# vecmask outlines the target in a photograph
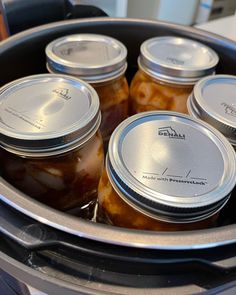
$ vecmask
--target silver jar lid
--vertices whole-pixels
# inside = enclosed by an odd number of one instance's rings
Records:
[[[124,73],[127,67],[126,61],[127,53],[127,49],[122,43],[115,39],[107,36],[95,34],[76,34],[59,38],[53,41],[46,46],[47,66],[49,71],[52,72],[63,73],[77,76],[88,82],[100,82],[116,78]]]
[[[109,178],[114,188],[123,199],[133,207],[147,215],[161,220],[180,223],[197,221],[209,217],[218,211],[227,201],[236,182],[236,156],[232,147],[222,134],[205,122],[178,113],[153,111],[137,114],[123,121],[115,130],[110,140],[107,159],[107,170]]]
[[[20,155],[25,155],[36,156],[56,154],[72,149],[76,146],[84,144],[97,130],[100,124],[101,118],[99,107],[99,100],[96,92],[90,85],[76,78],[62,75],[42,74],[27,77],[14,81],[4,86],[0,90],[0,119],[1,145],[3,148]]]
[[[193,84],[202,77],[214,73],[215,68],[219,60],[218,56],[215,51],[205,45],[195,41],[183,38],[167,36],[168,37],[157,37],[146,40],[141,46],[140,51],[140,55],[138,60],[139,66],[144,71],[155,78],[172,83]]]
[[[236,147],[236,76],[224,75],[216,75],[207,77],[199,81],[194,87],[192,94],[189,98],[187,104],[189,114],[196,118],[202,119],[204,121],[210,124],[220,131],[230,142],[234,146]]]

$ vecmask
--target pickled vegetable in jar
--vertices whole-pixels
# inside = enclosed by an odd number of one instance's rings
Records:
[[[101,104],[100,106],[102,114],[102,119],[100,128],[105,142],[109,140],[110,136],[114,130],[120,122],[127,118],[128,114],[128,101],[129,91],[127,81],[124,75],[123,75],[113,80],[100,83],[91,84],[94,88],[98,94]]]
[[[0,155],[1,161],[2,176],[11,184],[34,199],[54,208],[64,211],[76,211],[78,216],[89,218],[93,217],[93,212],[97,198],[97,187],[101,174],[104,160],[102,139],[99,129],[101,119],[98,96],[92,87],[83,81],[72,77],[60,75],[43,74],[23,78],[12,82],[1,89],[0,98],[1,103],[0,108],[1,120],[0,124],[1,132],[1,151]]]
[[[234,148],[236,150],[236,82],[236,76],[228,75],[217,75],[213,76],[210,76],[200,80],[194,87],[192,94],[189,97],[187,104],[189,113],[192,117],[200,119],[210,124],[223,134],[227,138]]]
[[[63,73],[78,77],[91,84],[97,92],[100,100],[100,106],[102,114],[101,131],[104,140],[108,140],[115,127],[128,116],[128,101],[129,93],[128,84],[125,76],[125,72],[127,67],[126,59],[127,55],[127,51],[124,45],[116,39],[106,36],[95,34],[77,34],[60,38],[53,41],[46,47],[47,63],[48,71],[52,73]]]
[[[183,113],[187,113],[187,100],[196,82],[203,77],[214,73],[218,60],[218,55],[210,48],[196,41],[175,37],[157,37],[146,40],[141,46],[138,61],[139,69],[132,80],[130,88],[130,94],[131,114],[147,111],[156,110],[168,110]]]
[[[220,212],[229,199],[236,182],[236,156],[232,147],[223,135],[209,125],[205,123],[182,114],[171,112],[152,111],[138,114],[127,119],[116,128],[110,140],[106,161],[106,165],[99,183],[98,192],[98,208],[97,221],[116,226],[144,230],[167,231],[190,230],[208,228],[216,226]]]

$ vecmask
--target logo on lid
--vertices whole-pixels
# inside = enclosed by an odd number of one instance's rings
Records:
[[[184,65],[185,62],[181,60],[177,59],[173,57],[167,57],[166,60],[171,63],[175,65]]]
[[[158,128],[158,135],[160,136],[164,136],[168,137],[172,139],[181,139],[185,140],[185,134],[181,134],[176,132],[172,127],[168,126],[166,127],[162,127]]]
[[[77,52],[82,52],[87,50],[88,49],[86,45],[81,42],[79,43],[71,44],[70,47],[64,48],[60,50],[60,54],[63,56],[69,56]]]
[[[65,48],[67,49],[62,49],[60,52],[62,56],[70,56],[73,52],[73,48]]]
[[[56,89],[55,89],[51,92],[58,94],[58,96],[59,96],[65,100],[70,100],[71,98],[71,96],[69,96],[69,89],[65,88],[58,88]]]
[[[220,104],[224,107],[225,111],[225,114],[235,117],[236,117],[236,108],[231,105],[230,105],[226,103],[222,103]]]

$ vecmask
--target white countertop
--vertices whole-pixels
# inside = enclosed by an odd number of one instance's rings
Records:
[[[196,29],[197,28],[211,32],[233,40],[236,41],[236,13],[235,15],[222,18],[216,20],[210,21],[206,23],[198,25],[196,25]]]

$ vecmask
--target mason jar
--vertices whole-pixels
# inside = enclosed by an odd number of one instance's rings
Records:
[[[43,74],[26,77],[9,83],[0,90],[0,112],[1,148],[0,155],[2,175],[6,180],[18,189],[36,200],[59,210],[72,212],[74,210],[78,216],[89,218],[93,215],[93,211],[97,198],[97,186],[102,170],[104,157],[102,139],[99,129],[101,118],[99,107],[99,99],[94,89],[86,83],[78,79],[62,75]]]
[[[168,37],[157,37],[149,39],[142,43],[138,60],[139,69],[132,80],[130,88],[130,96],[131,114],[134,114],[145,111],[158,110],[168,110],[183,113],[187,113],[187,108],[186,103],[195,83],[202,77],[213,74],[219,59],[215,51],[206,46],[196,41],[177,37],[166,36]]]
[[[187,104],[189,114],[193,117],[200,119],[210,124],[223,134],[227,138],[234,148],[236,150],[236,82],[236,76],[228,75],[216,75],[207,77],[201,80],[195,85],[192,93],[189,97]]]
[[[99,183],[98,192],[98,210],[97,221],[121,227],[160,231],[169,231],[201,229],[216,226],[220,212],[229,199],[232,190],[236,182],[236,156],[232,147],[222,134],[209,125],[201,121],[179,113],[171,112],[152,111],[138,114],[127,119],[116,128],[110,140],[106,161],[106,165]]]
[[[128,103],[129,91],[125,73],[127,66],[126,60],[127,54],[127,49],[122,43],[115,39],[107,36],[95,34],[76,34],[59,38],[48,44],[46,48],[47,64],[48,71],[52,73],[63,73],[78,77],[92,85],[97,92],[100,100],[100,106],[102,115],[101,128],[103,139],[107,141],[115,127],[128,116]]]

